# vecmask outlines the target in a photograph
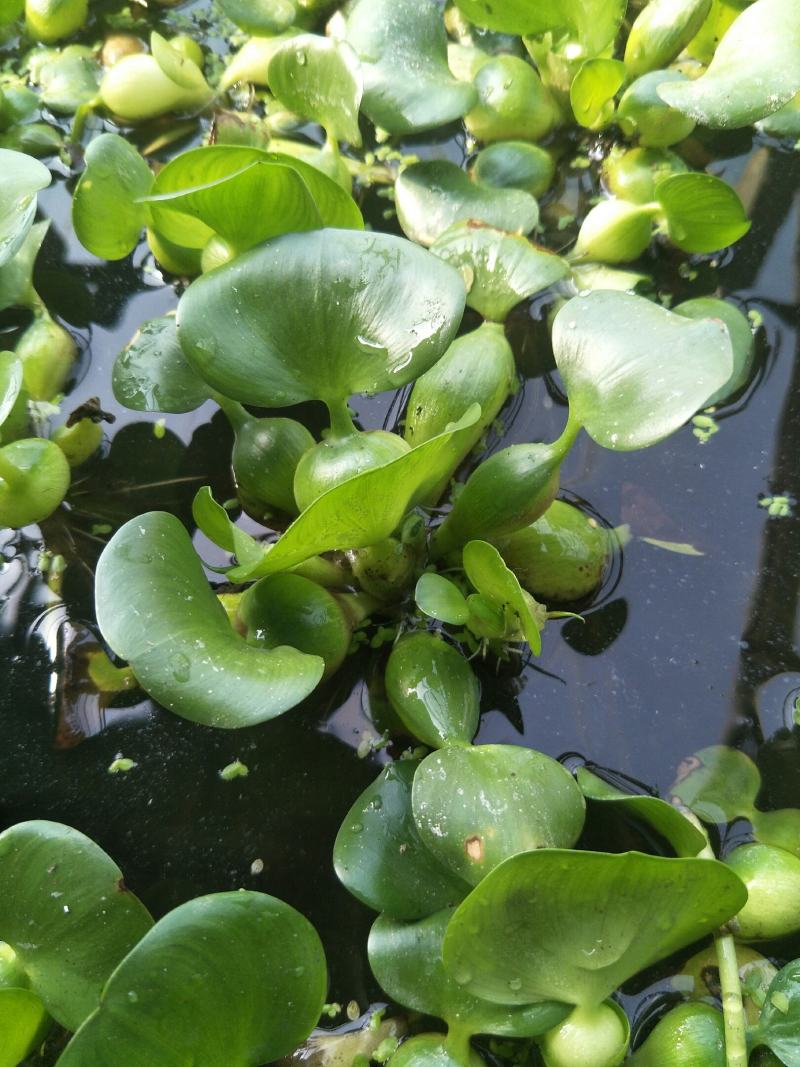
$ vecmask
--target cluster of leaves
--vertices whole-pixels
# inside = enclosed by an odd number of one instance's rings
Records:
[[[628,1022],[608,997],[642,969],[714,931],[721,968],[732,947],[728,921],[742,941],[782,935],[800,918],[759,898],[759,883],[777,876],[797,888],[796,813],[759,813],[753,790],[738,789],[722,818],[750,818],[757,842],[720,864],[697,825],[655,797],[623,797],[527,748],[470,745],[479,725],[479,684],[462,650],[541,652],[548,602],[573,606],[599,586],[612,541],[579,511],[556,499],[562,462],[582,429],[599,447],[621,452],[657,445],[699,411],[741,393],[753,372],[752,330],[734,305],[708,296],[668,309],[634,292],[641,276],[615,267],[639,259],[655,239],[687,255],[719,252],[750,228],[737,193],[713,175],[691,171],[678,149],[696,126],[791,131],[800,90],[800,14],[794,1],[653,0],[628,14],[626,0],[458,0],[444,12],[435,0],[354,0],[317,32],[329,5],[306,0],[219,0],[224,15],[250,36],[217,80],[194,39],[125,35],[95,52],[75,44],[32,56],[26,73],[44,107],[73,117],[76,146],[97,111],[127,130],[171,113],[186,117],[178,135],[214,114],[205,144],[175,154],[156,171],[128,137],[106,131],[90,139],[72,205],[75,232],[88,251],[110,261],[128,256],[144,234],[164,272],[189,280],[174,314],[145,322],[113,367],[114,395],[134,411],[182,413],[213,400],[234,428],[232,467],[241,504],[267,528],[261,540],[245,532],[205,488],[194,499],[194,524],[231,559],[221,570],[235,591],[217,596],[185,527],[171,514],[150,511],[121,526],[103,551],[96,575],[97,622],[108,646],[154,699],[183,718],[227,729],[261,723],[297,705],[340,666],[369,618],[404,632],[388,657],[385,682],[396,730],[436,750],[423,759],[393,762],[353,807],[336,842],[335,865],[344,885],[379,914],[369,945],[374,974],[396,1002],[446,1021],[448,1036],[422,1035],[400,1047],[396,1060],[469,1060],[472,1034],[537,1038],[548,1067],[613,1067],[627,1054]],[[13,991],[29,1005],[18,1045],[35,1043],[47,1014],[75,1032],[63,1062],[103,1062],[100,1048],[153,1025],[137,1062],[167,1062],[162,1043],[179,1029],[182,1053],[203,1046],[204,1062],[256,1064],[294,1048],[319,1015],[323,963],[316,957],[302,997],[285,984],[290,951],[279,938],[264,956],[276,987],[255,981],[262,910],[295,938],[291,908],[238,895],[189,903],[151,929],[128,930],[83,974],[62,980],[59,924],[47,912],[36,944],[0,912],[0,930],[26,980]],[[16,178],[0,205],[0,298],[31,309],[49,333],[46,358],[23,343],[0,363],[4,444],[0,452],[0,519],[15,527],[42,520],[62,501],[69,482],[67,446],[4,435],[19,405],[60,394],[73,356],[54,359],[53,324],[31,286],[33,263],[45,229],[34,225],[35,193],[50,181],[47,169],[21,152],[3,152]],[[555,442],[514,444],[481,461],[455,492],[451,480],[480,446],[518,385],[504,322],[517,303],[550,290],[552,350],[570,408],[564,432]],[[557,254],[530,241],[556,168],[553,152],[537,143],[565,125],[616,141],[601,164],[608,195],[586,214],[572,247]],[[708,1031],[708,1062],[744,1067],[746,1052],[738,977],[724,973],[725,1027],[718,1009],[664,1019],[634,1057],[643,1065],[680,1051],[676,1028]],[[656,829],[677,855],[607,854],[574,849],[584,823],[584,794]],[[751,1027],[750,1043],[766,1045],[789,1067],[798,1062],[796,965],[788,966]],[[384,143],[459,120],[476,149],[466,170],[444,159],[416,161]],[[68,39],[90,17],[84,0],[26,3],[28,34],[48,44]],[[401,434],[355,428],[348,400],[410,386]],[[67,832],[38,824],[0,836],[0,878],[25,878],[24,852]],[[405,237],[366,230],[357,197],[382,184]],[[279,409],[310,401],[326,405],[330,425],[318,442],[296,418],[253,414],[247,407]],[[34,112],[30,87],[15,85],[0,97],[0,115],[18,138]],[[145,1015],[135,982],[176,950],[189,968],[147,985]],[[676,794],[704,820],[709,791],[690,776]],[[206,920],[250,957],[202,947]],[[96,447],[98,428],[85,424],[72,456],[78,463]],[[202,998],[176,1004],[177,983],[201,977]],[[81,1003],[64,1010],[49,990],[55,980]],[[294,1003],[297,1020],[275,1022],[274,1004]],[[484,321],[459,336],[465,306]],[[32,909],[40,881],[15,898]],[[30,955],[40,948],[55,958],[55,972]],[[13,1],[1,15],[10,24],[23,13]]]

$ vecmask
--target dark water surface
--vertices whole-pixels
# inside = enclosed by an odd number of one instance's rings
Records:
[[[74,332],[85,350],[79,376],[55,423],[91,396],[116,417],[101,458],[80,471],[68,500],[72,511],[3,541],[0,721],[0,828],[23,819],[44,818],[68,822],[97,840],[123,868],[127,882],[157,914],[197,894],[243,886],[274,893],[302,909],[320,930],[332,965],[332,998],[366,1002],[377,995],[365,960],[369,914],[336,883],[330,860],[335,831],[353,800],[374,776],[381,756],[359,758],[355,749],[373,728],[366,715],[369,660],[362,654],[304,705],[269,724],[235,732],[217,731],[180,720],[145,701],[105,710],[81,679],[81,651],[95,645],[90,573],[107,534],[96,530],[152,508],[168,508],[190,524],[189,502],[198,487],[210,482],[219,500],[234,495],[228,469],[231,433],[211,404],[188,416],[166,416],[166,434],[156,437],[153,418],[120,409],[109,388],[113,359],[143,320],[175,307],[179,294],[154,269],[145,246],[120,264],[104,264],[80,249],[68,225],[70,182],[62,178],[40,197],[41,214],[54,220],[37,268],[37,286],[52,312]],[[763,317],[758,376],[745,395],[718,415],[720,432],[701,445],[688,426],[662,445],[630,455],[603,452],[583,434],[562,472],[564,496],[581,499],[610,525],[630,524],[632,536],[585,620],[548,623],[541,658],[520,670],[482,668],[483,716],[478,740],[526,744],[556,756],[576,754],[667,792],[680,762],[704,745],[738,743],[759,762],[765,781],[760,807],[800,805],[800,729],[792,726],[792,706],[800,688],[797,622],[800,581],[800,517],[770,518],[758,500],[779,493],[800,501],[800,372],[797,305],[800,288],[800,154],[773,143],[739,136],[692,146],[693,159],[736,184],[753,218],[752,233],[717,261],[698,257],[694,281],[678,274],[679,259],[662,248],[642,264],[676,300],[720,291]],[[526,383],[503,443],[554,439],[563,425],[566,410],[551,365],[543,322],[547,301],[516,310],[507,327]],[[62,602],[55,599],[34,573],[42,541],[68,558]],[[575,169],[554,199],[575,214],[592,194],[585,172]],[[399,414],[392,396],[355,402],[363,426],[376,427]],[[415,146],[421,155],[461,157],[457,138]],[[217,772],[236,757],[248,764],[250,777],[224,783]],[[644,542],[643,537],[692,545],[700,555],[677,554]],[[120,752],[139,765],[129,774],[109,775],[106,768]],[[564,245],[569,232],[550,227],[551,246]],[[11,336],[22,320],[7,316],[0,324]],[[195,538],[205,559],[215,559],[208,542]],[[305,412],[318,429],[321,413],[308,406]]]

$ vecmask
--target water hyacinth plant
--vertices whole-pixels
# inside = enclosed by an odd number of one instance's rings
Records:
[[[758,368],[753,322],[708,279],[713,261],[749,234],[751,197],[708,168],[707,137],[758,123],[764,137],[791,131],[800,87],[800,10],[792,0],[452,0],[226,0],[200,4],[205,30],[179,13],[108,12],[69,0],[0,3],[0,26],[30,42],[26,59],[0,85],[0,310],[24,316],[0,362],[0,523],[18,531],[39,523],[45,551],[85,509],[94,469],[104,470],[103,410],[89,398],[50,433],[81,373],[78,347],[42,285],[36,256],[57,238],[37,216],[37,198],[55,174],[68,174],[72,228],[88,259],[140,271],[166,298],[130,325],[129,342],[106,367],[116,408],[158,417],[153,437],[163,439],[174,415],[225,439],[222,470],[174,475],[191,486],[191,508],[121,509],[89,529],[102,548],[93,571],[92,685],[109,698],[146,699],[220,740],[326,698],[370,649],[379,774],[348,807],[331,849],[334,872],[354,900],[375,915],[365,950],[372,973],[408,1036],[368,1047],[375,1062],[396,1067],[479,1067],[484,1062],[552,1067],[747,1067],[748,1063],[800,1064],[799,966],[778,948],[775,967],[757,950],[800,931],[800,815],[760,803],[761,773],[745,753],[719,745],[701,750],[666,798],[523,744],[484,741],[485,678],[537,657],[547,671],[555,619],[579,628],[632,531],[605,525],[567,489],[576,445],[623,475],[627,455],[708,426],[746,392]],[[106,852],[76,828],[29,819],[0,832],[0,1065],[251,1067],[310,1052],[328,988],[325,953],[312,925],[291,905],[253,888],[199,895],[153,919]],[[529,409],[515,324],[530,311],[537,324],[536,353],[564,417],[552,435],[514,414]],[[670,973],[645,1026],[625,1012],[628,989]],[[217,774],[223,788],[238,789],[249,768],[239,757]],[[666,263],[697,288],[659,289],[656,267]],[[111,766],[121,783],[138,765],[121,752]],[[690,546],[649,538],[654,545],[697,554]],[[340,1063],[353,1058],[337,1033]],[[745,839],[727,832],[746,819]]]

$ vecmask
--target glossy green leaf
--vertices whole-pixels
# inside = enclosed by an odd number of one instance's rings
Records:
[[[462,117],[474,104],[476,97],[474,87],[454,79],[447,62],[447,42],[441,10],[435,0],[357,0],[348,8],[345,37],[361,61],[364,86],[362,109],[374,124],[392,134],[404,134],[440,126]]]
[[[345,817],[334,844],[333,861],[338,878],[353,895],[369,907],[399,920],[412,921],[459,902],[470,889],[434,857],[422,843],[413,819],[411,805],[412,780],[419,763],[414,760],[400,760],[387,766],[372,785],[363,792]]]
[[[218,0],[219,5],[223,11],[234,23],[251,34],[267,36],[285,31],[293,24],[296,16],[296,7],[290,0]]]
[[[414,779],[412,802],[415,821],[421,838],[430,851],[461,878],[475,886],[508,857],[536,849],[572,847],[580,834],[585,816],[585,802],[573,777],[561,764],[542,753],[519,746],[491,744],[465,748],[450,748],[431,753],[422,763]]]
[[[691,319],[718,318],[726,325],[731,339],[733,355],[733,371],[730,378],[723,387],[710,397],[706,403],[708,407],[723,403],[730,397],[739,392],[746,386],[752,373],[755,356],[755,348],[752,328],[749,320],[743,312],[733,304],[725,300],[713,297],[696,297],[673,307],[675,313]]]
[[[744,752],[721,745],[702,749],[686,760],[680,770],[678,779],[671,788],[672,795],[704,821],[711,823],[728,823],[737,818],[749,818],[754,807],[756,798],[761,786],[760,774],[754,762]]]
[[[667,66],[674,60],[696,35],[709,13],[712,0],[649,0],[633,22],[626,44],[624,59],[631,76],[636,77]]]
[[[453,625],[464,625],[469,615],[469,609],[465,598],[455,583],[438,574],[427,572],[421,576],[416,585],[414,594],[417,607],[428,617]]]
[[[617,60],[605,58],[592,58],[583,63],[572,82],[570,89],[570,101],[576,120],[580,125],[590,129],[600,129],[613,120],[615,107],[614,97],[624,83],[626,76],[624,64]]]
[[[59,1067],[117,1067],[122,1061],[129,1067],[183,1067],[189,1061],[211,1067],[256,1067],[291,1053],[308,1035],[320,1016],[327,987],[325,955],[318,936],[308,921],[291,906],[265,894],[239,890],[200,897],[178,907],[161,919],[120,964],[104,989],[100,1005],[75,1036],[59,1060]]]
[[[700,939],[734,915],[746,901],[746,892],[740,880],[722,864],[708,859],[654,857],[636,853],[618,854],[545,849],[514,856],[490,873],[458,908],[448,927],[442,953],[446,969],[472,994],[503,1004],[523,1004],[538,996],[589,1006],[600,1004],[626,980],[653,963]]]
[[[505,618],[508,632],[523,634],[534,655],[538,655],[542,649],[541,631],[544,617],[536,611],[536,603],[531,596],[524,591],[515,575],[506,565],[496,547],[482,540],[472,540],[465,545],[463,552],[463,566],[467,576],[477,593],[501,612]]]
[[[202,94],[207,87],[206,83],[199,65],[185,54],[181,49],[175,47],[160,34],[154,31],[150,37],[151,52],[162,71],[174,84],[185,90]]]
[[[427,632],[416,632],[404,636],[394,645],[386,666],[385,681],[387,695],[397,715],[414,737],[434,748],[455,744],[469,744],[477,731],[480,713],[480,687],[474,672],[461,652],[437,635]]]
[[[581,766],[577,772],[577,781],[582,793],[587,799],[616,808],[636,821],[643,822],[654,829],[670,843],[678,856],[691,857],[696,856],[708,844],[705,835],[682,814],[679,809],[656,797],[643,795],[634,795],[622,793],[585,768]]]
[[[161,170],[152,189],[153,199],[149,200],[151,213],[159,232],[172,241],[191,248],[202,248],[214,233],[219,233],[242,249],[276,234],[289,232],[294,225],[306,228],[322,225],[358,229],[364,228],[361,214],[351,196],[320,170],[294,157],[257,148],[228,145],[211,145],[190,150],[179,155]],[[278,214],[274,218],[266,208],[270,206]]]
[[[275,717],[303,700],[316,686],[325,668],[321,659],[287,647],[270,650],[252,648],[232,629],[224,609],[209,586],[188,534],[177,518],[162,512],[151,512],[125,523],[109,542],[98,562],[95,593],[98,623],[106,641],[115,653],[128,661],[142,687],[163,706],[192,721],[228,728],[250,725]],[[119,603],[127,605],[124,613],[119,612]]]
[[[152,926],[152,918],[138,899],[124,885],[121,870],[99,846],[75,829],[49,821],[21,822],[0,834],[0,938],[14,949],[28,976],[32,988],[58,1023],[75,1031],[97,1006],[104,983],[122,958]]]
[[[395,202],[399,221],[406,235],[412,240],[429,247],[456,222],[473,221],[513,233],[527,234],[536,226],[539,216],[538,204],[532,196],[517,189],[502,189],[473,182],[455,163],[438,160],[412,164],[400,174],[395,185]]]
[[[206,486],[199,489],[192,503],[192,516],[199,529],[214,543],[236,557],[240,564],[248,565],[261,558],[264,549],[255,539],[231,521],[227,511],[215,501],[210,488]]]
[[[59,507],[67,492],[70,482],[70,469],[62,450],[50,440],[37,436],[13,440],[0,449],[0,526],[19,528],[45,520]]]
[[[571,1010],[566,1005],[548,1001],[519,1006],[498,1005],[470,995],[445,971],[442,961],[442,944],[452,910],[445,909],[413,923],[408,923],[383,915],[376,920],[370,932],[368,946],[370,965],[377,980],[392,1000],[413,1011],[442,1018],[461,1033],[480,1033],[519,1038],[537,1036],[561,1022]]]
[[[442,355],[455,334],[465,301],[464,286],[456,271],[427,252],[399,238],[381,233],[328,230],[283,236],[248,253],[192,283],[178,307],[178,332],[186,357],[205,380],[233,399],[266,406],[282,406],[313,398],[334,402],[354,393],[395,389],[420,375]]]
[[[501,5],[494,0],[457,0],[457,5],[473,23],[506,33],[536,35],[552,31],[556,37],[566,32],[571,39],[580,42],[588,56],[598,55],[616,36],[627,8],[627,0],[536,0],[535,4],[527,0],[504,0]]]
[[[7,149],[0,149],[0,171],[4,177],[0,189],[0,267],[7,263],[20,247],[33,223],[37,206],[37,192],[48,186],[51,180],[50,170],[40,162],[25,154]]]
[[[79,240],[93,255],[112,260],[123,258],[135,248],[148,219],[147,208],[138,201],[150,192],[154,179],[149,167],[134,146],[117,134],[105,133],[92,140],[86,150],[85,165],[74,194],[72,206],[72,222]]]
[[[220,89],[227,89],[238,82],[247,83],[268,87],[268,68],[272,57],[283,44],[301,31],[294,27],[278,34],[267,36],[255,36],[248,39],[237,53],[232,56],[220,80]]]
[[[477,102],[464,118],[467,131],[474,139],[485,143],[511,140],[536,141],[547,136],[560,118],[559,108],[537,72],[529,62],[513,55],[499,54],[481,62],[473,78],[473,83],[478,95]]]
[[[725,182],[711,175],[694,172],[673,175],[662,180],[656,188],[656,198],[664,213],[670,240],[683,251],[693,253],[708,253],[720,250],[735,242],[747,233],[751,225],[737,193]]]
[[[0,428],[14,407],[23,385],[23,374],[21,362],[13,352],[0,352]]]
[[[48,1025],[48,1016],[40,998],[28,988],[0,988],[0,1035],[3,1039],[0,1043],[0,1067],[18,1067],[44,1038]]]
[[[800,1067],[800,960],[794,960],[781,969],[772,981],[758,1022],[752,1034],[753,1044],[769,1047],[786,1067]]]
[[[491,321],[503,323],[514,306],[566,276],[570,269],[568,263],[556,254],[535,245],[522,236],[505,232],[484,224],[469,221],[456,223],[439,236],[430,248],[432,252],[459,270],[467,283],[467,304]]]
[[[144,321],[129,344],[117,357],[112,371],[112,385],[116,399],[130,409],[141,411],[181,413],[194,410],[210,398],[210,389],[187,362],[177,338],[174,314]]]
[[[36,308],[39,299],[33,286],[33,274],[35,262],[50,226],[50,219],[33,224],[16,253],[13,257],[0,267],[0,311],[13,306]]]
[[[451,466],[481,411],[475,404],[461,419],[444,432],[382,467],[368,470],[336,486],[315,500],[295,521],[275,545],[268,549],[261,563],[252,568],[239,568],[228,573],[233,581],[242,581],[291,568],[315,555],[336,549],[357,548],[375,544],[393,534],[408,511],[427,497],[432,487]]]
[[[568,392],[571,416],[603,447],[623,451],[648,447],[674,432],[729,380],[733,367],[732,348],[727,328],[718,320],[689,321],[639,296],[624,292],[599,290],[569,300],[557,314],[553,328],[553,344],[556,362]]]
[[[695,80],[661,84],[659,94],[668,104],[702,124],[714,128],[736,128],[748,125],[778,110],[800,90],[800,6],[793,0],[757,0],[739,15],[724,35],[706,72]]]
[[[311,34],[304,34],[292,38],[280,47],[269,62],[268,77],[271,91],[283,105],[291,111],[319,123],[332,138],[357,146],[361,144],[358,116],[363,90],[363,81],[358,60],[349,43]]]
[[[492,143],[478,152],[471,166],[470,173],[474,181],[502,188],[514,188],[527,192],[534,197],[539,197],[549,189],[555,173],[555,163],[551,154],[540,146],[518,141]]]
[[[91,49],[81,45],[71,45],[52,54],[52,59],[37,67],[36,80],[40,87],[41,102],[50,110],[59,115],[72,115],[82,106],[88,104],[96,97],[100,80],[100,66]]]

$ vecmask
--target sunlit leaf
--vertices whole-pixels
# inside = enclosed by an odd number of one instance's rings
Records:
[[[565,33],[582,44],[587,55],[592,56],[599,54],[615,37],[626,11],[627,0],[537,0],[536,4],[527,0],[503,0],[502,5],[492,0],[457,0],[458,6],[470,20],[478,25],[510,34],[539,35],[553,30],[555,37]]]
[[[465,598],[457,586],[450,580],[440,575],[428,572],[422,575],[416,584],[415,599],[418,608],[426,615],[437,620],[454,625],[464,625],[469,615],[469,609]]]
[[[259,35],[278,34],[288,29],[296,18],[296,7],[290,0],[218,0],[219,5],[227,16],[237,25],[249,33]]]
[[[600,129],[611,121],[614,115],[614,97],[624,83],[626,76],[624,64],[617,60],[605,58],[593,58],[588,60],[581,66],[572,82],[570,89],[570,102],[576,119],[580,125],[592,129]]]
[[[224,609],[210,587],[187,532],[176,517],[162,512],[150,512],[126,523],[108,543],[98,563],[95,590],[97,617],[102,634],[114,652],[129,662],[141,686],[164,707],[191,721],[228,728],[250,725],[275,717],[301,701],[315,688],[325,668],[321,659],[287,647],[269,650],[250,647],[231,627]],[[127,605],[124,613],[119,611],[119,603]]]
[[[23,373],[21,361],[12,352],[0,352],[0,428],[14,407],[23,385]]]
[[[285,1056],[306,1038],[320,1016],[327,987],[326,963],[319,937],[306,919],[291,906],[264,894],[240,890],[196,898],[166,914],[125,958],[106,984],[99,1007],[74,1037],[59,1060],[59,1067],[117,1067],[123,1060],[128,1067],[183,1067],[188,1058],[211,1067],[253,1067]]]
[[[0,267],[0,311],[13,306],[34,308],[38,302],[38,297],[33,286],[33,274],[36,260],[51,223],[49,219],[33,224],[16,253],[13,257]]]
[[[639,296],[624,292],[599,290],[569,300],[557,314],[552,332],[555,358],[569,396],[571,414],[600,446],[622,451],[646,447],[673,433],[729,380],[733,366],[732,347],[726,327],[718,320],[689,321]]]
[[[781,969],[772,981],[758,1021],[751,1035],[755,1046],[763,1045],[771,1049],[786,1067],[800,1067],[800,989],[800,960],[794,960]]]
[[[0,149],[0,171],[4,177],[0,189],[0,267],[7,263],[20,247],[33,223],[37,206],[37,192],[48,186],[51,180],[50,170],[39,161],[23,153],[7,149]]]
[[[512,631],[517,630],[523,634],[534,655],[538,655],[542,649],[541,630],[543,618],[535,612],[536,603],[531,596],[523,591],[516,576],[506,565],[497,548],[484,541],[472,540],[465,545],[463,552],[463,566],[469,580],[479,594],[503,613]]]
[[[556,849],[542,849],[513,856],[489,874],[457,909],[447,929],[443,951],[444,966],[467,991],[500,1004],[525,1004],[538,995],[588,1007],[602,1002],[626,980],[653,963],[700,939],[737,913],[748,897],[740,879],[721,863],[706,859],[653,857],[634,852],[617,855]]]
[[[125,887],[120,869],[98,845],[75,829],[50,821],[21,822],[0,834],[0,938],[14,949],[34,990],[52,1016],[67,1029],[76,1030],[97,1005],[104,984],[122,958],[152,926],[152,918],[138,899]]]
[[[123,258],[136,247],[148,218],[147,208],[138,201],[150,192],[154,179],[149,167],[134,146],[117,134],[105,133],[93,139],[86,150],[85,165],[74,194],[72,206],[72,221],[79,240],[93,255],[112,260]]]
[[[683,251],[694,253],[708,253],[720,250],[734,243],[747,233],[751,225],[737,193],[725,182],[711,175],[693,172],[673,175],[660,181],[656,189],[656,196],[665,216],[670,240]]]
[[[49,1025],[48,1015],[39,997],[28,988],[0,988],[0,1034],[3,1040],[0,1046],[0,1067],[18,1067],[44,1038]]]
[[[120,353],[115,361],[112,374],[112,385],[116,399],[127,407],[137,411],[182,413],[195,409],[210,398],[210,389],[187,362],[177,338],[174,314],[144,321],[127,347]]]
[[[224,508],[215,501],[210,488],[206,486],[198,490],[192,504],[192,516],[199,529],[215,544],[236,557],[240,563],[246,565],[260,559],[263,554],[263,548],[257,541],[233,522]]]
[[[361,144],[358,116],[363,90],[363,84],[359,61],[349,44],[309,33],[292,38],[280,47],[269,62],[268,77],[271,91],[289,110],[317,122],[334,138],[357,146]]]

